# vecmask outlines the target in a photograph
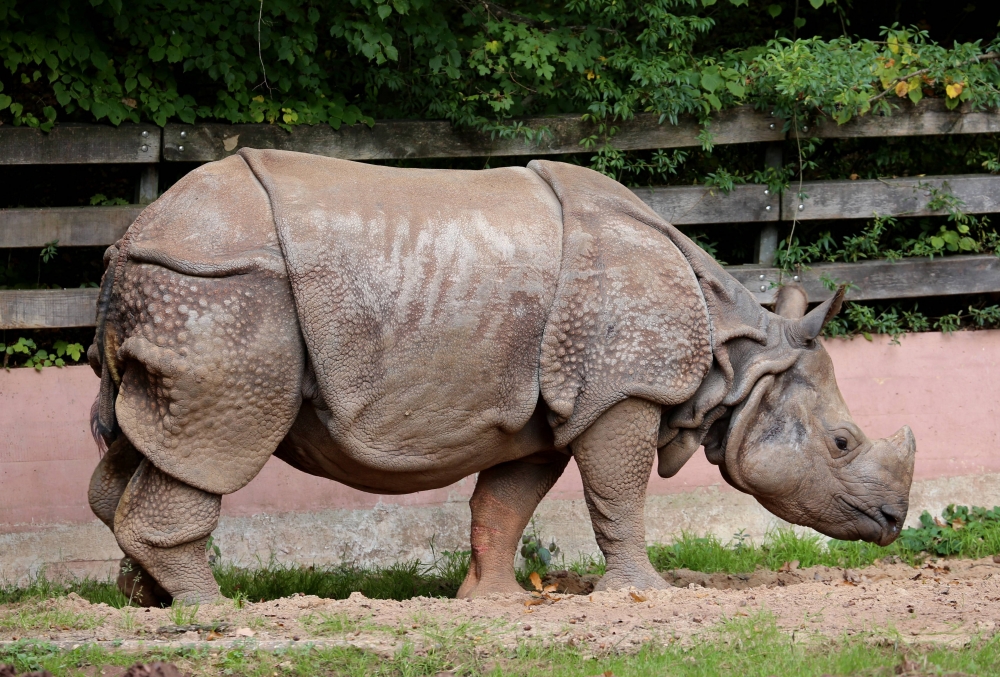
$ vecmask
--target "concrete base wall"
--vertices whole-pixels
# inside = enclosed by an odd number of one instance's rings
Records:
[[[937,513],[949,503],[992,506],[1000,503],[1000,423],[996,417],[1000,395],[1000,330],[950,335],[923,334],[904,337],[899,347],[884,339],[827,342],[843,393],[859,425],[872,437],[889,435],[906,422],[914,429],[919,449],[908,524],[924,509]],[[85,491],[98,454],[89,433],[88,414],[99,383],[87,366],[61,369],[0,371],[0,580],[21,580],[43,568],[55,576],[107,575],[121,555],[111,533],[91,515]],[[468,549],[469,497],[474,487],[474,477],[439,490],[402,496],[374,496],[300,473],[273,458],[247,487],[223,499],[223,516],[214,537],[226,559],[245,564],[272,559],[303,564],[355,563],[376,565],[416,558],[430,562],[433,551]],[[713,533],[725,540],[743,528],[756,539],[780,522],[749,497],[729,489],[700,452],[674,479],[651,477],[647,502],[647,541],[665,542],[678,532]],[[577,470],[572,463],[535,514],[544,538],[554,538],[569,558],[597,552]]]

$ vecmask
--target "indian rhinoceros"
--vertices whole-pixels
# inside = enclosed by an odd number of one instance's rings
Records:
[[[907,511],[916,442],[907,426],[888,439],[872,441],[855,425],[837,387],[830,358],[816,338],[841,305],[841,293],[804,316],[805,300],[792,294],[784,302],[786,318],[766,310],[707,254],[618,183],[589,169],[540,160],[523,167],[468,171],[389,168],[282,151],[246,150],[192,171],[144,211],[108,253],[90,362],[102,379],[92,426],[106,449],[91,481],[90,503],[126,553],[123,587],[142,603],[208,601],[220,595],[206,556],[206,540],[218,523],[221,497],[248,484],[272,454],[300,470],[370,492],[392,494],[439,488],[478,472],[471,504],[471,565],[458,596],[520,591],[512,567],[524,526],[573,456],[579,467],[596,537],[608,567],[597,589],[666,587],[646,556],[643,512],[646,486],[656,456],[660,476],[673,476],[701,445],[727,481],[784,519],[839,538],[889,543],[896,537]]]

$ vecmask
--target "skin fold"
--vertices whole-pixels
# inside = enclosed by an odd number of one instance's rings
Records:
[[[113,532],[126,556],[118,585],[138,604],[207,602],[219,596],[204,547],[218,521],[221,497],[248,484],[272,455],[307,473],[382,495],[439,488],[478,472],[471,508],[471,563],[459,597],[520,591],[512,572],[517,545],[534,510],[574,456],[607,572],[598,589],[666,587],[645,556],[645,489],[654,462],[661,476],[673,476],[701,446],[726,480],[780,517],[836,537],[891,543],[905,518],[916,444],[908,427],[885,440],[869,440],[852,421],[818,335],[842,303],[842,292],[807,314],[808,299],[799,287],[784,287],[773,314],[693,243],[616,182],[589,170],[547,161],[483,172],[393,169],[287,152],[246,150],[191,172],[145,211],[107,255],[95,341],[87,354],[102,383],[92,425],[105,452],[91,479],[90,506]]]

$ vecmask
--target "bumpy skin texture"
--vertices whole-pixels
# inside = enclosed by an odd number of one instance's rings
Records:
[[[495,593],[522,592],[514,576],[513,565],[520,537],[540,501],[559,478],[568,463],[569,455],[550,451],[519,461],[503,463],[482,471],[479,475],[475,491],[470,501],[472,520],[470,543],[472,552],[468,574],[456,596],[468,598]]]
[[[222,496],[205,492],[180,482],[161,471],[147,460],[143,460],[130,482],[119,503],[115,516],[115,535],[122,550],[145,570],[176,599],[186,603],[199,603],[213,600],[219,596],[219,590],[207,561],[206,540],[218,523]]]
[[[113,531],[116,513],[121,498],[143,460],[142,455],[137,452],[127,437],[121,436],[112,443],[93,473],[88,492],[89,503],[94,513]],[[140,606],[151,606],[170,605],[172,597],[136,562],[125,556],[120,563],[117,584],[119,588],[133,604]]]
[[[301,403],[300,385],[304,359],[287,281],[261,272],[225,278],[195,278],[153,265],[128,263],[123,269],[122,290],[109,320],[121,342],[117,354],[123,375],[116,407],[118,424],[138,450],[165,472],[203,490],[221,494],[238,490],[257,474],[289,428]]]
[[[633,586],[642,589],[670,587],[651,565],[646,552],[644,516],[645,492],[656,448],[660,418],[660,407],[645,400],[631,398],[617,404],[607,411],[572,443],[572,448],[583,479],[585,496],[598,544],[606,559],[607,570],[595,589],[602,590]]]
[[[95,515],[111,529],[114,530],[114,518],[121,497],[143,459],[142,455],[137,452],[127,437],[123,436],[114,441],[102,458],[92,474],[88,494],[89,504]]]
[[[708,311],[695,274],[675,244],[648,225],[660,219],[623,186],[593,171],[560,163],[534,160],[529,166],[550,184],[563,206],[563,260],[556,296],[543,337],[540,365],[541,392],[552,411],[556,445],[566,445],[617,402],[638,396],[668,407],[689,400],[702,381],[712,361]]]
[[[272,453],[304,471],[378,493],[402,493],[445,486],[471,473],[481,472],[473,502],[473,566],[461,592],[467,596],[514,588],[511,567],[520,532],[572,453],[578,460],[597,538],[609,564],[602,587],[663,585],[645,557],[643,511],[647,474],[657,452],[661,475],[672,476],[702,444],[726,480],[784,518],[834,535],[890,542],[904,518],[916,444],[907,428],[888,440],[869,442],[851,421],[817,336],[839,306],[840,295],[803,317],[804,298],[778,303],[787,318],[769,313],[709,256],[615,181],[589,170],[553,162],[478,172],[394,169],[278,151],[248,151],[195,170],[148,208],[107,256],[95,342],[87,354],[102,380],[95,427],[114,450],[92,485],[95,510],[105,520],[132,462],[119,440],[127,439],[141,459],[109,522],[126,553],[174,598],[199,601],[219,594],[205,560],[204,543],[218,516],[219,496],[245,486]]]

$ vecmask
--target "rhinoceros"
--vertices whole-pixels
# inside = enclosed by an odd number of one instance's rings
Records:
[[[909,428],[873,442],[855,425],[835,381],[832,361],[816,337],[841,305],[842,291],[807,314],[804,296],[789,287],[775,314],[767,310],[713,259],[616,181],[585,168],[537,159],[524,167],[469,171],[389,168],[289,152],[248,149],[192,171],[143,212],[107,254],[95,339],[87,354],[102,382],[91,420],[103,454],[91,480],[89,502],[126,554],[119,584],[140,603],[205,602],[220,595],[206,556],[206,542],[218,522],[221,497],[246,485],[272,455],[301,470],[365,491],[392,494],[440,488],[478,472],[471,503],[471,563],[459,597],[520,591],[513,570],[516,547],[533,511],[573,457],[580,471],[596,538],[608,566],[597,589],[666,587],[645,550],[644,498],[654,459],[660,476],[672,477],[701,446],[727,482],[780,517],[837,538],[889,543],[897,536],[907,511],[916,444]]]

